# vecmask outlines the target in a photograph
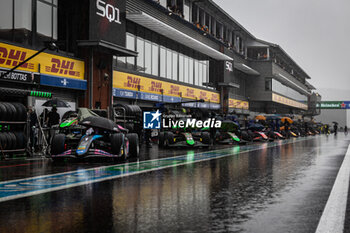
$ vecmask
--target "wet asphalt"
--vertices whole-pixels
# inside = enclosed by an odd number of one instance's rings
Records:
[[[289,140],[292,143],[273,146],[265,146],[256,150],[233,154],[226,157],[162,169],[87,185],[17,199],[0,203],[0,232],[145,232],[314,232],[316,228],[349,144],[350,136],[337,135],[310,137],[302,141]],[[110,161],[83,161],[54,164],[48,159],[37,159],[0,162],[0,180],[3,181],[90,168],[109,165]],[[154,145],[152,149],[142,148],[140,160],[152,160],[186,154],[190,150],[182,149],[159,149]],[[190,153],[203,152],[209,149],[197,149]],[[253,145],[241,146],[239,150],[244,151],[244,147],[262,144],[256,143]],[[232,146],[220,146],[211,149],[227,148]]]

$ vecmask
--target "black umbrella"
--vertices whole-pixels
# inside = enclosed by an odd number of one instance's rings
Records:
[[[51,107],[55,107],[53,106],[58,107],[66,108],[70,107],[70,105],[64,101],[56,98],[46,101],[43,105],[42,103],[42,106]]]
[[[78,124],[88,127],[98,128],[110,131],[120,132],[120,131],[117,125],[113,121],[106,118],[94,116],[91,116],[84,119]]]
[[[260,124],[255,123],[250,125],[249,125],[248,129],[253,130],[259,131],[264,129],[265,127],[264,126]]]
[[[228,131],[234,131],[238,129],[239,127],[239,125],[237,123],[230,120],[226,120],[222,121],[222,123],[221,128]]]
[[[338,124],[338,122],[333,121],[332,123],[334,124]]]
[[[266,120],[276,120],[281,119],[281,117],[274,115],[270,115],[272,116],[266,116]]]

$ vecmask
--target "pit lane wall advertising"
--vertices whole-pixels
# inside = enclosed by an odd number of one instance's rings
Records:
[[[326,109],[350,109],[350,101],[322,101],[321,103],[317,103],[316,106],[317,108]]]
[[[79,89],[86,89],[86,82],[84,79],[84,62],[79,60],[69,58],[46,53],[42,52],[15,70],[18,71],[41,74],[41,84],[46,85],[76,88]],[[2,43],[0,43],[0,68],[10,69],[14,67],[37,52],[37,51],[25,48]],[[22,80],[14,80],[18,82]]]
[[[113,95],[116,97],[140,99],[158,102],[180,102],[183,98],[187,99],[196,100],[202,99],[207,103],[190,103],[184,105],[190,107],[215,108],[220,108],[220,96],[218,93],[204,90],[187,86],[159,80],[145,77],[128,73],[117,71],[113,71]]]
[[[302,109],[307,110],[308,108],[308,106],[307,105],[294,100],[292,100],[288,98],[282,96],[274,93],[272,93],[272,101],[278,103],[286,105],[293,107]]]

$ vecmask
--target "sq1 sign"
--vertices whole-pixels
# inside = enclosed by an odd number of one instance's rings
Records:
[[[89,34],[89,40],[101,40],[109,42],[120,46],[125,47],[126,29],[125,18],[126,0],[90,0],[90,11]]]

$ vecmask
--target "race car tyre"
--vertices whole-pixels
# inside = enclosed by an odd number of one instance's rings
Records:
[[[111,148],[112,154],[119,155],[122,147],[124,143],[124,134],[120,133],[116,133],[111,135]],[[123,151],[124,156],[126,153],[126,151]]]
[[[130,113],[131,115],[136,116],[141,115],[142,111],[140,107],[137,105],[129,105]]]
[[[25,148],[25,141],[24,134],[21,132],[14,132],[15,138],[16,136],[17,145],[17,149],[21,149]]]
[[[3,105],[4,105],[6,109],[5,120],[11,121],[13,120],[15,115],[16,115],[16,111],[15,107],[11,104],[6,102],[6,104],[4,101]]]
[[[8,132],[8,134],[10,138],[12,143],[11,144],[11,148],[12,150],[17,149],[17,139],[14,133],[12,132]]]
[[[9,134],[10,133],[7,132],[3,133],[5,138],[6,138],[5,150],[11,150],[12,148],[13,142],[12,138],[13,139]]]
[[[173,144],[174,142],[174,133],[172,132],[167,132],[165,139],[166,139],[166,144],[169,145]]]
[[[252,139],[251,135],[249,135],[247,131],[242,131],[241,134],[241,138],[246,141],[252,141]]]
[[[160,132],[158,136],[158,141],[159,147],[164,147],[165,133],[164,132]]]
[[[130,157],[137,158],[139,157],[139,139],[137,134],[135,133],[130,133],[125,136],[128,138],[129,142],[129,151]]]
[[[6,150],[7,144],[7,137],[3,134],[5,133],[0,133],[0,150]]]
[[[7,111],[5,106],[4,106],[2,102],[0,102],[0,121],[3,120],[7,119],[6,118]]]
[[[21,121],[25,121],[26,119],[26,110],[25,106],[21,103],[12,103],[12,104],[16,109],[17,114],[16,115],[16,120]]]
[[[57,155],[63,153],[65,150],[65,138],[66,138],[64,134],[56,134],[53,138],[51,144],[51,155]]]
[[[129,132],[132,132],[134,129],[134,124],[132,123],[127,123],[126,122],[125,127]]]
[[[205,144],[210,144],[210,139],[211,141],[210,134],[209,132],[203,132],[201,133],[202,143]]]

